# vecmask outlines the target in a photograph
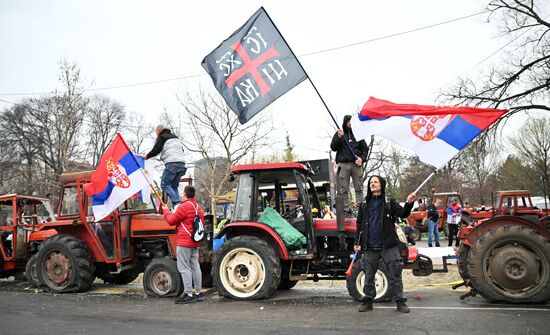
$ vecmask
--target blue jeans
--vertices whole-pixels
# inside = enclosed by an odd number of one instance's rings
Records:
[[[179,204],[181,201],[178,191],[180,180],[185,174],[187,170],[184,162],[174,162],[172,163],[166,163],[165,168],[163,174],[161,178],[161,187],[172,201],[173,205]]]
[[[432,235],[436,234],[435,235],[435,241],[436,245],[439,245],[440,241],[439,240],[439,234],[437,222],[433,221],[434,220],[429,220],[428,225],[428,244],[431,245],[432,245]]]

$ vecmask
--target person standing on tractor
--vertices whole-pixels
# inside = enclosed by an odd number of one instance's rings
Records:
[[[447,222],[449,234],[448,246],[451,247],[453,243],[453,239],[456,239],[456,243],[455,246],[459,248],[460,240],[458,237],[459,221],[460,223],[462,213],[462,209],[458,202],[458,197],[452,197],[451,202],[446,210],[447,216]]]
[[[435,243],[436,247],[440,247],[439,235],[438,226],[439,214],[437,209],[441,204],[441,200],[437,199],[434,203],[430,204],[427,208],[428,226],[428,246],[433,248],[432,241],[433,236],[435,236]]]
[[[172,202],[173,209],[175,210],[181,201],[178,190],[180,181],[185,174],[187,170],[184,160],[184,146],[182,141],[168,129],[161,124],[156,127],[157,140],[149,153],[143,156],[144,159],[148,159],[157,155],[160,153],[160,159],[165,163],[165,168],[161,178],[161,187],[166,193]]]
[[[326,204],[323,208],[323,219],[328,220],[332,220],[336,217],[335,216],[330,210],[330,207],[327,205]]]
[[[373,301],[376,295],[375,280],[375,275],[378,269],[380,258],[383,261],[389,273],[389,278],[393,293],[393,299],[397,305],[397,311],[408,314],[409,310],[406,304],[407,299],[403,295],[402,271],[405,266],[399,250],[400,241],[397,235],[395,224],[396,218],[407,218],[411,211],[415,198],[414,194],[409,195],[403,208],[393,198],[386,202],[385,195],[386,180],[379,176],[370,176],[368,183],[367,195],[364,202],[360,203],[357,220],[357,226],[354,250],[359,251],[364,250],[362,263],[365,274],[364,295],[359,311],[364,312],[373,310]]]
[[[183,204],[172,214],[168,208],[164,209],[163,214],[169,225],[176,227],[177,263],[178,270],[181,274],[184,287],[184,292],[183,296],[176,299],[175,304],[185,304],[203,300],[201,293],[202,281],[202,274],[199,262],[199,251],[200,243],[192,240],[193,223],[197,214],[200,218],[204,223],[204,212],[194,199],[195,195],[195,188],[190,185],[185,187],[183,195]],[[193,287],[195,291],[195,295],[193,295]]]
[[[342,129],[339,129],[334,135],[331,142],[330,149],[336,152],[336,162],[338,165],[337,173],[339,186],[338,191],[339,195],[344,196],[344,208],[347,213],[349,210],[349,187],[350,177],[352,178],[356,199],[359,203],[363,198],[362,164],[366,161],[368,150],[367,143],[363,140],[358,141],[356,140],[351,127],[351,115],[345,115],[343,122]]]

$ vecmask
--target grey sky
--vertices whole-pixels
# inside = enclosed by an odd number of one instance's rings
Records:
[[[190,1],[0,1],[0,40],[2,44],[0,55],[0,99],[16,102],[23,96],[1,95],[6,93],[49,92],[57,87],[58,61],[63,58],[78,63],[90,89],[160,80],[201,74],[191,79],[170,81],[158,84],[99,91],[123,103],[129,111],[144,114],[155,124],[164,106],[175,113],[179,108],[175,98],[175,92],[197,91],[199,85],[213,91],[212,82],[200,65],[202,58],[238,28],[261,6],[265,8],[300,60],[339,122],[344,114],[355,113],[371,96],[399,103],[435,104],[436,91],[463,74],[474,75],[492,62],[499,62],[499,53],[473,70],[474,65],[505,44],[507,40],[499,37],[496,27],[486,23],[487,14],[400,36],[309,56],[301,55],[441,22],[482,11],[486,3],[482,1],[461,0],[397,1]],[[299,155],[309,159],[326,157],[329,144],[326,135],[334,131],[330,118],[307,80],[268,107],[263,113],[270,113],[280,129],[288,131]],[[9,107],[6,103],[0,102],[0,108]]]

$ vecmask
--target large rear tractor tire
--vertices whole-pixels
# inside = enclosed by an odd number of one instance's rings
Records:
[[[27,262],[25,269],[25,275],[26,279],[29,283],[31,285],[34,287],[39,287],[40,282],[39,281],[36,267],[37,255],[36,253],[35,255],[31,256]]]
[[[351,275],[346,280],[346,284],[349,294],[354,300],[359,301],[364,298],[364,288],[365,274],[362,268],[362,260],[360,260],[355,262]],[[376,296],[374,301],[377,302],[389,301],[393,295],[393,292],[389,280],[389,274],[382,260],[380,260],[378,270],[375,276],[375,280]]]
[[[62,234],[58,234],[51,237],[44,242],[37,256],[36,265],[37,277],[39,281],[39,287],[46,291],[58,293],[77,292],[83,292],[89,290],[95,278],[94,273],[95,269],[90,255],[84,243],[78,238],[71,236]]]
[[[470,283],[474,289],[490,302],[523,303],[543,303],[550,300],[550,241],[534,229],[520,224],[514,224],[493,228],[482,234],[476,241],[472,247],[468,259],[468,269],[470,276]]]
[[[213,268],[214,283],[218,290],[219,295],[227,298],[241,300],[249,300],[269,298],[276,290],[279,285],[281,278],[281,268],[280,261],[276,254],[274,249],[265,241],[259,238],[252,236],[239,236],[226,241],[222,247],[216,252]]]
[[[470,247],[466,245],[463,243],[461,243],[459,248],[458,255],[457,263],[458,271],[462,279],[465,281],[469,280],[470,278],[468,267],[468,260],[470,251]]]
[[[110,273],[98,275],[98,277],[104,281],[106,283],[118,285],[123,285],[128,284],[132,282],[139,276],[140,272],[132,269],[132,270],[123,271],[123,272],[116,274],[108,274]]]
[[[149,263],[145,269],[143,279],[143,286],[146,294],[151,297],[175,297],[181,295],[184,289],[181,276],[177,268],[177,264],[175,260],[168,258],[156,258]]]

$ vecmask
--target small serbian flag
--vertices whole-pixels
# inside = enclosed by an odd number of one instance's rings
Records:
[[[237,114],[240,124],[245,123],[271,103],[308,77],[265,10],[261,7],[246,23],[203,59],[202,65],[211,77],[215,86],[233,112]]]
[[[94,172],[91,177],[91,183],[84,185],[84,190],[86,194],[92,198],[92,209],[96,222],[107,216],[128,199],[137,193],[150,187],[148,182],[139,164],[121,135],[118,133],[113,141],[106,150]]]
[[[396,104],[391,102],[370,97],[360,112],[352,117],[352,126],[354,135],[358,139],[368,138],[372,135],[379,135],[393,142],[411,150],[418,155],[420,160],[437,168],[441,168],[464,147],[505,113],[508,110],[502,110],[466,107],[431,106],[408,104]]]

